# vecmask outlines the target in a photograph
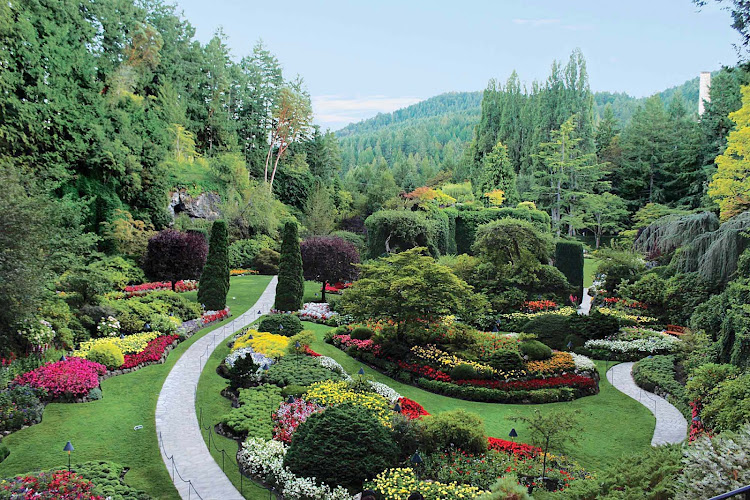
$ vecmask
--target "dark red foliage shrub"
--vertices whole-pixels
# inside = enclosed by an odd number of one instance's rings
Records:
[[[208,251],[208,245],[204,236],[195,232],[182,232],[168,229],[158,233],[149,239],[143,268],[149,279],[156,281],[168,281],[175,283],[181,279],[196,279],[200,278],[206,259]]]

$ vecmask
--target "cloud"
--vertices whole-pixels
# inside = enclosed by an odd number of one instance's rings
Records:
[[[324,128],[338,129],[350,123],[359,121],[373,116],[379,113],[388,113],[416,103],[423,99],[415,97],[394,97],[379,95],[356,97],[337,95],[312,96],[312,103],[316,122]]]
[[[534,27],[539,27],[558,24],[561,22],[560,19],[548,18],[524,19],[517,19],[512,20],[513,23],[519,25],[528,25]]]

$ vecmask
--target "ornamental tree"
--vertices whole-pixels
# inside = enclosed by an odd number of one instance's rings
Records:
[[[285,224],[282,241],[275,301],[274,308],[283,311],[295,311],[301,309],[304,292],[304,283],[303,270],[297,223],[290,221]]]
[[[203,235],[193,232],[185,233],[170,229],[158,233],[149,239],[143,267],[148,278],[153,281],[171,281],[173,290],[177,281],[181,279],[199,279],[206,261],[208,246]]]
[[[322,301],[325,302],[325,287],[328,282],[349,281],[354,279],[357,274],[357,265],[360,261],[359,253],[355,245],[338,237],[311,237],[301,243],[301,254],[305,279],[322,283],[321,293]]]
[[[227,226],[225,221],[219,219],[213,223],[211,234],[207,261],[202,275],[197,300],[209,310],[223,310],[226,306],[226,299],[229,289],[229,277],[230,273],[227,240]]]

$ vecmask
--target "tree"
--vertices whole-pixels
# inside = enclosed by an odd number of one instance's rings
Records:
[[[516,185],[516,177],[515,172],[508,156],[507,147],[499,141],[493,148],[491,152],[484,157],[482,161],[482,173],[479,188],[479,194],[490,192],[499,189],[503,192],[508,203],[514,205],[519,201]]]
[[[229,263],[227,239],[227,226],[225,221],[219,220],[213,222],[210,239],[207,260],[201,278],[198,293],[198,302],[202,304],[209,310],[223,310],[226,306],[226,299],[229,289]]]
[[[596,250],[600,247],[601,237],[605,231],[612,233],[619,231],[625,228],[623,221],[628,215],[624,201],[616,195],[607,192],[602,194],[586,194],[582,200],[583,219],[585,226],[595,234]]]
[[[742,107],[729,115],[730,119],[735,122],[737,128],[729,133],[727,147],[724,153],[716,158],[717,170],[709,186],[708,195],[718,202],[722,220],[726,220],[750,208],[750,85],[742,87]]]
[[[557,241],[555,249],[555,257],[554,261],[555,267],[563,273],[570,284],[576,288],[576,296],[582,299],[583,295],[584,267],[583,245],[579,242],[575,241]]]
[[[404,327],[418,320],[434,321],[446,315],[457,314],[478,313],[484,309],[484,300],[473,292],[472,287],[454,275],[450,268],[436,263],[434,259],[424,254],[426,249],[421,246],[406,251],[377,259],[360,267],[360,277],[351,287],[345,291],[339,303],[342,310],[358,319],[393,319],[398,325],[398,331],[402,332]]]
[[[530,222],[508,218],[504,218],[482,225],[477,229],[476,238],[472,249],[476,255],[500,268],[510,265],[512,267],[537,266],[549,260],[552,252],[552,240],[549,235],[539,232]]]
[[[579,410],[568,412],[553,410],[546,412],[535,410],[530,416],[517,416],[514,420],[524,423],[529,431],[532,444],[541,448],[544,454],[541,480],[541,484],[545,487],[546,462],[547,456],[550,450],[561,453],[577,442],[577,433],[581,428],[578,419]]]
[[[322,282],[321,301],[325,303],[325,285],[330,282],[349,281],[353,280],[357,274],[357,265],[360,261],[359,254],[355,245],[338,237],[314,237],[304,240],[300,246],[305,279]]]
[[[274,309],[284,311],[296,311],[301,309],[304,292],[304,278],[297,223],[289,220],[284,227],[282,239],[278,279]]]
[[[314,236],[321,236],[329,234],[333,231],[338,216],[336,207],[329,191],[322,183],[317,182],[305,205],[304,223],[307,234]]]
[[[130,212],[119,209],[115,210],[113,220],[102,222],[102,237],[110,242],[115,252],[128,256],[138,261],[142,258],[145,253],[149,239],[154,233],[152,224],[139,220],[135,220]]]
[[[204,236],[195,232],[183,233],[169,229],[160,232],[150,238],[148,242],[143,268],[148,278],[157,281],[171,281],[173,290],[177,281],[181,279],[199,279],[206,261],[208,246]]]

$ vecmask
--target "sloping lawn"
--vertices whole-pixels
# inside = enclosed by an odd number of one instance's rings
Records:
[[[584,288],[592,287],[594,277],[595,277],[597,269],[599,262],[597,259],[586,257],[584,260]]]
[[[416,387],[396,381],[366,366],[365,375],[373,380],[385,383],[406,397],[419,402],[430,414],[460,408],[477,413],[483,417],[488,435],[506,439],[511,428],[515,428],[519,435],[518,440],[524,442],[528,440],[527,430],[524,424],[511,420],[515,415],[529,415],[535,410],[548,411],[552,409],[581,410],[580,421],[583,430],[578,434],[578,443],[565,452],[587,469],[594,471],[617,460],[624,454],[630,454],[649,447],[655,426],[655,419],[650,412],[636,401],[616,390],[608,383],[604,374],[608,364],[604,361],[596,361],[601,378],[599,394],[582,398],[571,402],[536,405],[511,405],[465,401],[431,393]],[[330,327],[305,322],[305,328],[315,331],[317,340],[311,349],[321,354],[334,358],[354,377],[362,364],[334,346],[324,342],[323,337]]]
[[[166,363],[148,366],[136,372],[111,378],[102,383],[103,399],[85,404],[51,404],[46,407],[42,423],[14,433],[2,440],[11,452],[8,458],[0,464],[0,478],[37,470],[64,466],[67,458],[61,449],[69,439],[75,447],[72,457],[74,463],[92,460],[110,460],[131,468],[125,477],[126,484],[145,491],[155,499],[179,499],[160,454],[155,429],[155,412],[158,394],[169,371],[184,351],[200,337],[226,323],[230,318],[194,335],[171,352]],[[254,304],[270,281],[270,276],[232,277],[228,300],[234,316],[241,314]],[[180,450],[168,450],[178,456]],[[144,426],[139,430],[133,430],[138,425]]]

